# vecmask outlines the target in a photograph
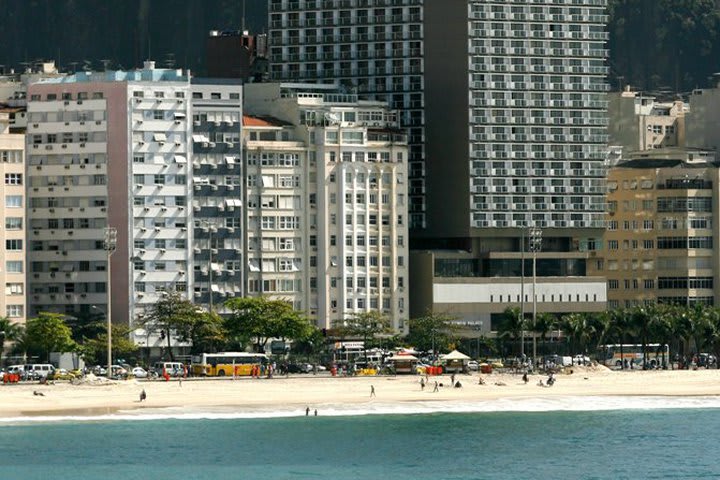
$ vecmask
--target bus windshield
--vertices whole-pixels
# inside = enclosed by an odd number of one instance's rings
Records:
[[[666,368],[670,361],[669,345],[665,344],[646,344],[643,351],[643,344],[609,344],[609,345],[599,345],[597,358],[599,362],[609,367],[624,368],[654,368]]]

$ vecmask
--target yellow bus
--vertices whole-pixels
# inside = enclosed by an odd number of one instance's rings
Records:
[[[216,376],[220,377],[229,376],[251,376],[251,371],[253,366],[265,365],[269,363],[268,357],[264,354],[244,352],[221,352],[219,353],[205,353],[193,356],[192,359],[191,371],[194,376]]]

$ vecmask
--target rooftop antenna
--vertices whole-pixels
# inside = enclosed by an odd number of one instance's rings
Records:
[[[241,28],[241,32],[245,33],[246,20],[245,22],[246,18],[245,16],[246,12],[245,8],[246,4],[245,0],[242,0],[242,11]]]

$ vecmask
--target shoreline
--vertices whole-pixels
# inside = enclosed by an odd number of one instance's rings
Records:
[[[711,403],[720,407],[720,370],[619,372],[600,368],[575,367],[572,375],[557,374],[557,383],[551,387],[540,387],[536,383],[547,376],[531,375],[527,386],[519,375],[507,374],[482,375],[486,385],[478,385],[478,373],[456,376],[463,388],[450,388],[450,375],[430,377],[424,391],[420,385],[420,376],[414,375],[387,377],[342,377],[314,376],[278,377],[271,379],[197,379],[182,381],[115,381],[93,385],[73,385],[65,382],[52,385],[24,384],[0,386],[0,420],[21,422],[25,419],[138,417],[146,414],[152,416],[199,416],[203,414],[234,417],[260,415],[303,416],[306,408],[322,408],[340,414],[347,411],[357,414],[391,412],[451,412],[464,409],[490,412],[499,402],[504,409],[513,404],[525,404],[534,409],[546,404],[574,408],[573,402],[581,402],[593,410],[597,404],[623,408],[623,397],[630,403],[643,403],[644,399],[685,398],[684,404],[692,405],[693,399],[712,399]],[[138,396],[144,388],[148,399],[141,403]],[[444,385],[433,393],[435,381]],[[370,397],[371,386],[375,387],[377,397]]]

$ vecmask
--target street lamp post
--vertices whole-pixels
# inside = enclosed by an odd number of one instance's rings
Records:
[[[113,227],[105,227],[103,247],[107,255],[107,328],[107,376],[109,380],[112,376],[112,333],[111,328],[112,324],[111,320],[112,304],[112,280],[111,255],[115,252],[117,245],[117,229]]]
[[[534,226],[530,231],[530,247],[532,254],[533,285],[533,330],[535,330],[537,318],[537,306],[536,283],[536,266],[537,252],[541,249],[542,237],[542,230]],[[537,353],[536,336],[533,331],[533,362],[536,362]]]
[[[524,326],[525,322],[525,304],[524,289],[525,267],[525,230],[523,227],[521,230],[521,277],[520,311],[521,321],[521,357],[525,358],[524,357],[525,330]]]

